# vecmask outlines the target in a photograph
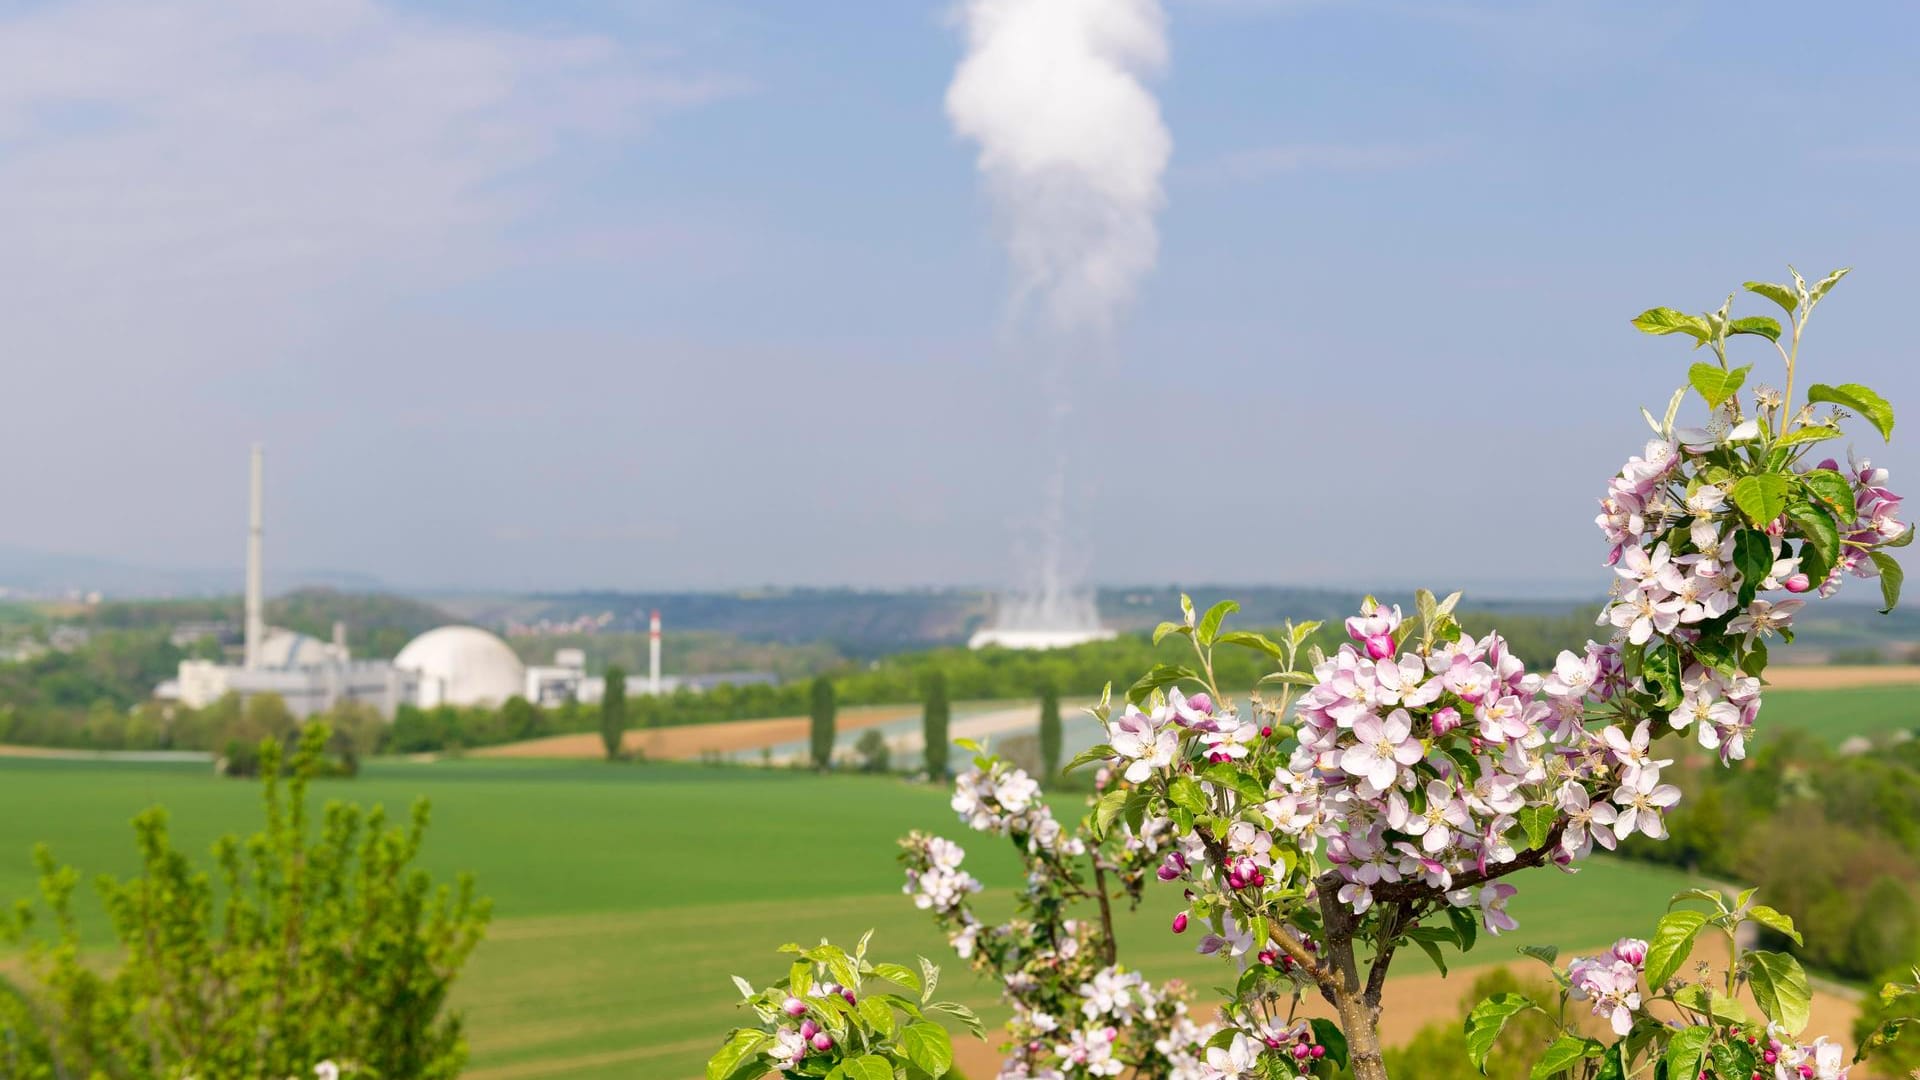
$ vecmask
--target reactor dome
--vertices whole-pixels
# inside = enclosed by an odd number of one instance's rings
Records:
[[[473,626],[450,626],[433,629],[409,642],[395,658],[393,667],[418,674],[417,704],[423,707],[450,705],[497,705],[525,691],[525,667],[506,642],[491,633]]]

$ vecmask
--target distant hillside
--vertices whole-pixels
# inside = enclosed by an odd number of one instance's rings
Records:
[[[427,630],[459,620],[450,613],[421,600],[391,594],[344,592],[323,588],[310,588],[268,598],[266,614],[269,625],[281,626],[324,639],[330,638],[335,621],[347,623],[349,644],[358,656],[391,657],[410,639]],[[239,628],[243,615],[243,602],[240,596],[141,601],[108,601],[71,620],[102,629],[168,628],[183,622],[224,620]]]

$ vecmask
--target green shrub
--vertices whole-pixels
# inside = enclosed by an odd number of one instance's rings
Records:
[[[283,785],[281,746],[270,738],[259,749],[266,827],[244,841],[229,834],[214,845],[214,871],[201,870],[171,842],[165,809],[149,808],[133,820],[142,869],[126,881],[103,876],[98,883],[120,949],[110,972],[83,960],[74,900],[80,873],[59,865],[44,844],[35,851],[50,938],[35,932],[36,907],[24,900],[0,927],[8,940],[26,942],[31,982],[19,993],[0,992],[0,1062],[9,1076],[126,1078],[311,1076],[316,1063],[331,1059],[349,1074],[434,1079],[456,1076],[467,1056],[460,1017],[445,1010],[450,987],[484,931],[491,904],[476,897],[470,876],[440,888],[414,864],[428,823],[428,806],[417,802],[407,827],[388,827],[383,810],[329,802],[315,836],[308,816],[308,782],[322,768],[330,729],[318,722],[304,729]]]

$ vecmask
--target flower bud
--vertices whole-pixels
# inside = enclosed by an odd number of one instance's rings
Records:
[[[806,1004],[797,997],[789,996],[783,1002],[781,1008],[786,1015],[797,1018],[803,1016],[806,1011]]]
[[[1183,934],[1189,925],[1189,916],[1187,912],[1183,911],[1176,914],[1172,921],[1172,931],[1176,934]]]
[[[1261,950],[1258,954],[1258,958],[1261,963],[1268,966],[1273,966],[1277,964],[1279,957],[1279,953],[1274,948],[1268,948]]]
[[[1262,738],[1270,738],[1273,733],[1273,728],[1270,726],[1263,726],[1260,730],[1260,734]]]
[[[1365,641],[1366,651],[1369,658],[1377,661],[1392,657],[1395,652],[1396,644],[1391,634],[1381,634],[1368,637]]]
[[[1310,1049],[1310,1056],[1315,1059],[1324,1057],[1326,1050],[1325,1046],[1320,1044],[1313,1044]]]
[[[1431,718],[1433,736],[1438,737],[1443,736],[1459,727],[1462,722],[1462,717],[1459,711],[1450,705],[1436,711]]]
[[[1812,588],[1812,583],[1808,575],[1804,573],[1794,573],[1783,582],[1785,588],[1792,593],[1803,593]]]
[[[811,1040],[815,1034],[819,1033],[821,1029],[815,1021],[808,1019],[802,1025],[800,1029],[800,1033],[803,1039]]]
[[[1308,1045],[1304,1044],[1296,1044],[1293,1049],[1293,1056],[1297,1059],[1306,1059],[1310,1054],[1310,1049]]]
[[[823,1030],[813,1035],[810,1040],[810,1044],[815,1050],[824,1052],[832,1048],[833,1042],[830,1036]]]
[[[857,1004],[856,996],[853,990],[846,988],[842,988],[840,995],[849,1005],[853,1005]]]

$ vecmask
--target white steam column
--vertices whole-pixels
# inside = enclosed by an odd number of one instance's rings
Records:
[[[662,682],[661,663],[661,618],[658,609],[653,609],[650,618],[649,645],[649,694],[657,698],[661,693]]]
[[[244,668],[255,669],[259,666],[261,646],[264,638],[263,585],[263,457],[261,444],[255,443],[251,449],[250,503],[245,603],[244,610]]]

